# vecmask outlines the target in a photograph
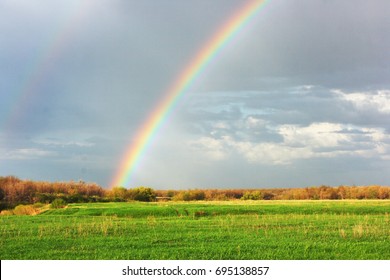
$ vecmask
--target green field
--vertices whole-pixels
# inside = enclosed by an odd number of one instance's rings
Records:
[[[49,210],[35,216],[0,216],[0,259],[154,259],[158,260],[167,259],[269,259],[298,259],[302,260],[315,259],[390,259],[390,200],[363,200],[361,201],[246,201],[212,202],[106,203],[72,204],[66,208]]]

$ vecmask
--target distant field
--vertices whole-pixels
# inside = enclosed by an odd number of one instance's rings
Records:
[[[171,259],[354,259],[390,259],[390,200],[360,200],[358,201],[245,201],[223,202],[204,202],[114,203],[71,204],[67,208],[50,210],[35,216],[0,216],[0,259]]]

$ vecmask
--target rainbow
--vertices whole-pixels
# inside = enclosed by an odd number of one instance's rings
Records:
[[[54,26],[52,33],[47,39],[47,43],[43,49],[37,51],[37,56],[28,63],[26,63],[25,72],[21,81],[13,92],[13,100],[14,106],[9,106],[8,112],[4,115],[7,117],[3,120],[5,131],[17,125],[20,119],[24,116],[25,108],[37,101],[35,95],[39,95],[39,90],[43,83],[50,77],[51,71],[55,68],[55,64],[64,52],[73,38],[73,35],[78,31],[79,26],[83,24],[83,20],[87,15],[88,11],[90,10],[92,1],[85,0],[77,3],[72,7],[70,7],[70,11],[66,13],[63,20],[59,24]]]
[[[155,136],[178,102],[181,97],[201,74],[206,67],[214,60],[225,46],[254,18],[265,4],[268,0],[251,0],[242,8],[224,25],[218,31],[197,54],[194,58],[178,77],[159,103],[144,123],[139,130],[134,142],[131,143],[125,153],[119,168],[112,181],[111,187],[118,186],[125,186],[129,184],[134,173],[140,161],[153,140]]]

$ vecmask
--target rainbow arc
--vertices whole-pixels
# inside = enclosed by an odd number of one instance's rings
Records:
[[[155,136],[174,108],[177,104],[181,96],[186,92],[203,71],[218,55],[221,51],[258,13],[267,2],[266,0],[252,0],[245,5],[224,24],[194,57],[188,65],[178,76],[169,90],[165,93],[163,97],[140,128],[136,136],[127,149],[116,173],[112,181],[111,186],[128,186],[131,182],[132,177],[145,153],[155,137]]]

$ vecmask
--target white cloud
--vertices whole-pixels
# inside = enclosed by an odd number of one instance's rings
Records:
[[[265,120],[253,117],[254,116],[249,116],[246,120],[246,127],[251,129],[260,128],[258,127],[263,127],[268,123]]]
[[[208,159],[217,161],[225,159],[228,157],[228,154],[224,141],[223,141],[209,137],[202,137],[196,141],[192,141],[189,143],[190,147],[200,154],[202,156],[208,158]]]
[[[390,90],[379,90],[375,92],[364,92],[346,93],[338,89],[332,91],[341,99],[351,103],[358,109],[363,110],[372,110],[377,111],[381,113],[388,114],[390,113]]]
[[[250,162],[259,162],[265,164],[272,165],[289,164],[292,160],[300,158],[309,158],[313,156],[313,152],[311,151],[309,147],[291,147],[283,144],[273,143],[257,143],[234,141],[230,140],[228,144],[233,148],[240,154],[245,157],[246,160]]]
[[[54,140],[50,139],[41,139],[43,140],[38,140],[34,141],[35,143],[40,144],[47,146],[62,147],[68,147],[66,146],[75,147],[92,147],[96,144],[92,143],[83,141],[75,141],[71,140],[67,141]]]
[[[290,164],[296,160],[312,158],[332,158],[344,156],[372,157],[387,158],[390,151],[390,138],[382,128],[371,128],[359,127],[351,125],[328,123],[314,123],[307,126],[289,125],[281,125],[275,129],[282,137],[284,141],[278,142],[254,142],[238,140],[230,136],[224,136],[218,139],[210,137],[202,137],[196,141],[191,142],[191,146],[197,150],[203,156],[210,160],[223,160],[229,158],[232,154],[237,154],[242,157],[248,162],[256,163],[256,162],[269,165],[281,165]]]
[[[4,152],[2,158],[2,159],[17,160],[25,160],[42,158],[47,157],[56,156],[57,154],[56,152],[50,151],[34,148],[22,148],[18,149],[10,150]]]
[[[340,124],[326,123],[313,123],[306,127],[302,127],[295,125],[282,125],[279,129],[279,133],[283,136],[285,144],[289,146],[309,146],[313,148],[324,147],[336,147],[349,140],[348,135],[340,133],[344,126],[345,125]]]

